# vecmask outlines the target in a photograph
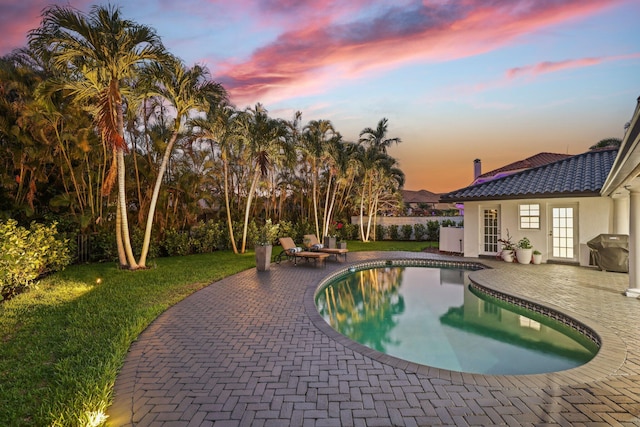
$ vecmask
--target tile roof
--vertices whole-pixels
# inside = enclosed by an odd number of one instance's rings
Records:
[[[500,178],[460,189],[441,195],[441,202],[456,202],[482,200],[541,198],[579,196],[598,196],[617,155],[618,148],[590,151]]]
[[[493,170],[479,175],[478,178],[485,178],[492,177],[499,174],[503,174],[506,172],[516,172],[524,169],[528,169],[544,165],[573,156],[569,154],[565,154],[542,152],[530,157]]]
[[[406,190],[402,190],[402,194],[404,203],[438,203],[440,199],[440,195],[423,189],[418,191]]]

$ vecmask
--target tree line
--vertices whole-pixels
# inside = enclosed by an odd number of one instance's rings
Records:
[[[375,127],[363,128],[358,141],[346,141],[329,120],[311,120],[304,124],[299,111],[289,121],[272,117],[261,103],[241,110],[232,104],[224,87],[213,79],[208,69],[201,65],[189,66],[166,49],[155,29],[124,18],[119,8],[111,6],[93,6],[87,14],[68,6],[50,6],[43,11],[40,26],[28,33],[28,45],[0,59],[0,219],[15,219],[22,223],[55,220],[84,234],[107,228],[114,232],[120,267],[131,269],[145,268],[150,246],[167,230],[187,230],[203,219],[224,220],[233,252],[240,253],[247,251],[249,225],[265,223],[266,219],[304,224],[319,237],[329,234],[336,221],[348,221],[351,215],[360,215],[360,238],[366,242],[374,232],[376,212],[400,208],[404,175],[387,149],[401,139],[388,137],[388,119],[382,118]],[[141,252],[135,255],[131,243],[132,228],[144,231]]]

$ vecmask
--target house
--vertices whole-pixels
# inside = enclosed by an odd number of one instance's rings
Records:
[[[406,190],[401,190],[403,201],[409,215],[420,216],[429,216],[437,214],[442,211],[456,210],[455,204],[441,203],[440,199],[440,195],[423,189],[418,191]]]
[[[441,196],[441,201],[448,203],[464,203],[464,255],[469,257],[494,256],[500,249],[498,239],[506,237],[507,230],[516,242],[523,237],[528,237],[535,248],[543,252],[543,261],[589,265],[590,251],[586,242],[601,234],[629,234],[629,288],[626,294],[633,297],[640,296],[640,187],[640,97],[633,116],[619,149],[609,148],[593,150],[454,191]]]

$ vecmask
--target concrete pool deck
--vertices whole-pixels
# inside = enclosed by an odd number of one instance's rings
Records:
[[[284,262],[263,273],[251,269],[217,282],[176,304],[156,319],[131,347],[114,389],[114,403],[108,410],[108,424],[112,426],[359,426],[501,425],[628,426],[640,425],[640,300],[623,296],[628,286],[628,275],[581,267],[551,264],[520,265],[481,259],[452,258],[435,254],[400,252],[354,252],[346,263],[328,261],[325,268]],[[350,265],[366,261],[402,258],[434,259],[479,262],[492,268],[471,273],[470,278],[480,285],[558,310],[594,329],[603,342],[599,354],[587,365],[560,373],[516,376],[493,376],[459,373],[421,366],[376,353],[341,336],[327,326],[314,309],[313,294],[319,283],[327,276]]]

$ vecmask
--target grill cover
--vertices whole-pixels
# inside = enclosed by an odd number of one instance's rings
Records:
[[[628,268],[629,236],[621,234],[601,234],[587,242],[591,252],[592,258],[597,266],[602,270],[620,272],[629,272]]]

